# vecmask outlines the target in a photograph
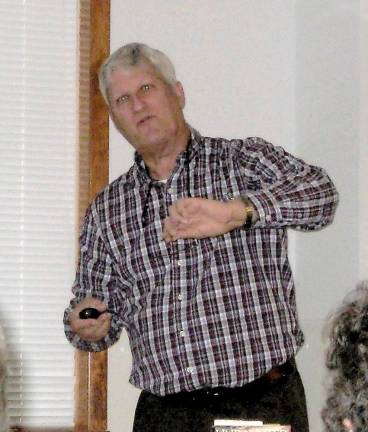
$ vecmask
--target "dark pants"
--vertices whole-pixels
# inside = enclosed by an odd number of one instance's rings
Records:
[[[133,432],[211,432],[214,419],[225,418],[252,420],[261,420],[266,423],[278,423],[292,426],[292,432],[309,432],[307,410],[303,385],[293,360],[275,368],[263,377],[241,387],[235,388],[226,388],[222,387],[203,389],[190,392],[183,392],[162,397],[143,391],[140,396],[136,409]]]

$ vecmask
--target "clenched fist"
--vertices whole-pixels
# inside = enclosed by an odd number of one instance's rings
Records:
[[[106,312],[106,305],[98,299],[90,297],[87,297],[75,306],[75,308],[71,311],[69,319],[72,330],[82,339],[88,342],[95,342],[100,340],[107,335],[111,324],[111,314]],[[90,307],[94,308],[101,312],[101,315],[96,319],[81,319],[79,316],[80,311],[86,308],[90,308]]]

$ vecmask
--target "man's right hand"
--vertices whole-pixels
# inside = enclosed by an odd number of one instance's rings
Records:
[[[111,314],[105,312],[107,308],[103,302],[95,298],[87,297],[76,305],[71,312],[69,319],[72,330],[82,339],[88,342],[95,342],[101,340],[108,334],[111,323]],[[80,311],[86,308],[90,308],[90,307],[94,308],[103,313],[96,319],[81,319],[79,316]]]

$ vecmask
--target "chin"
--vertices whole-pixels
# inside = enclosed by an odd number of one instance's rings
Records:
[[[146,152],[164,145],[177,135],[179,129],[174,126],[160,127],[157,125],[149,125],[147,124],[144,128],[138,129],[135,134],[124,134],[124,136],[131,145],[141,154]]]
[[[152,129],[146,133],[141,135],[140,142],[145,146],[156,146],[164,143],[168,141],[170,136],[170,134],[166,131],[164,131],[160,129]]]

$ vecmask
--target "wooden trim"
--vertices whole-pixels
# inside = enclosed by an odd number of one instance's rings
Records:
[[[90,134],[91,149],[90,172],[91,176],[90,193],[91,200],[108,182],[109,177],[108,170],[108,160],[109,148],[108,144],[109,134],[109,124],[107,107],[99,90],[97,74],[102,61],[109,55],[110,47],[110,0],[91,0],[91,41],[90,60],[91,64],[90,73]]]
[[[75,371],[76,375],[75,392],[75,413],[74,417],[75,429],[76,432],[88,432],[88,406],[89,394],[88,390],[89,370],[89,353],[77,350],[75,354]]]
[[[108,111],[98,88],[97,72],[102,61],[108,56],[110,49],[110,0],[90,0],[90,93],[89,97],[90,111],[90,118],[89,133],[90,137],[89,158],[89,202],[93,199],[108,182],[108,154],[109,150],[108,141],[108,132],[109,128]],[[75,432],[102,432],[107,430],[107,351],[96,353],[89,353],[76,351],[75,363],[76,371],[75,410]]]

